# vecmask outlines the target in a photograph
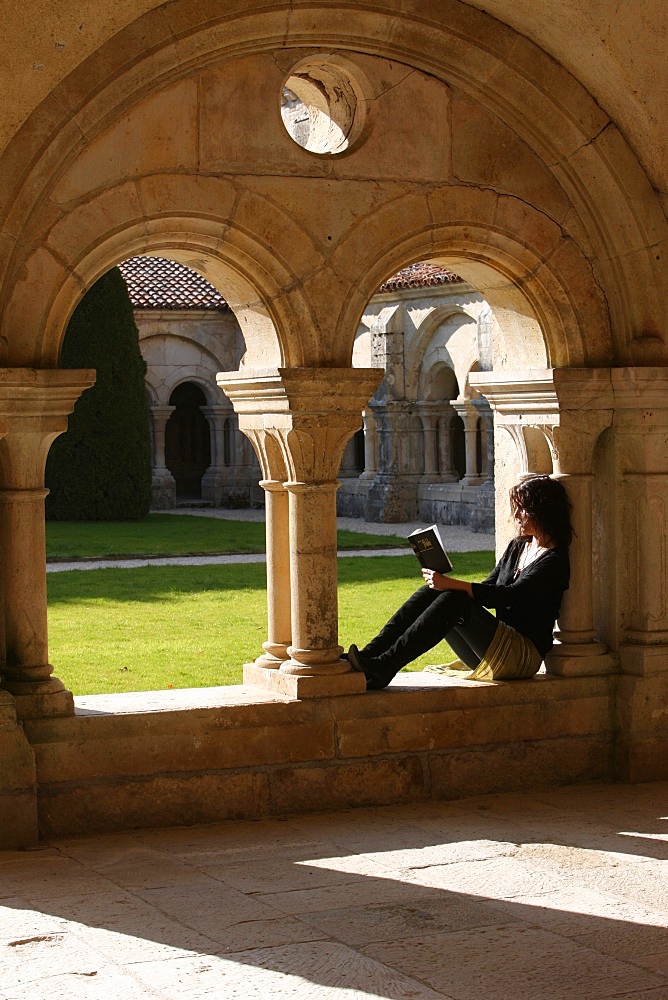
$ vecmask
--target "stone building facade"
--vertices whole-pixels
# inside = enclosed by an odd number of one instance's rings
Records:
[[[668,105],[665,100],[666,3],[638,0],[619,5],[563,0],[519,4],[514,0],[332,0],[326,4],[292,0],[124,0],[122,4],[25,1],[3,16],[3,99],[0,111],[0,501],[2,616],[0,679],[0,843],[17,846],[54,833],[424,798],[558,781],[659,779],[668,776],[668,359],[666,239]],[[75,305],[98,277],[123,260],[145,255],[171,258],[195,270],[220,292],[238,319],[246,347],[242,364],[216,376],[259,460],[267,513],[267,630],[255,662],[246,666],[243,704],[198,716],[176,731],[173,712],[82,717],[49,658],[44,525],[44,466],[49,447],[96,373],[60,367],[62,341]],[[468,376],[494,412],[495,525],[498,546],[510,536],[507,489],[522,473],[540,471],[561,477],[574,505],[577,536],[571,548],[572,575],[543,677],[480,688],[461,684],[365,696],[363,679],[341,657],[337,604],[336,501],[341,458],[384,374],[380,367],[351,365],[360,322],[373,295],[388,278],[418,261],[447,267],[476,289],[493,311],[492,368]],[[280,113],[286,88],[305,106],[309,128],[293,136]],[[386,416],[379,412],[378,445],[389,453]],[[407,407],[401,418],[408,434],[417,427]],[[393,385],[381,405],[402,404]],[[194,722],[207,730],[193,741]]]
[[[469,373],[491,367],[491,331],[494,320],[489,306],[471,286],[445,268],[419,263],[388,279],[370,301],[359,326],[353,354],[353,366],[379,368],[385,375],[365,410],[363,426],[345,447],[339,472],[338,513],[373,521],[433,520],[491,531],[494,523],[493,416],[486,399],[470,386]],[[196,273],[170,260],[138,257],[120,264],[134,307],[142,354],[146,362],[152,433],[153,477],[153,506],[157,509],[206,504],[230,507],[261,506],[264,502],[257,459],[246,437],[240,432],[235,412],[216,384],[216,372],[238,368],[246,348],[239,324],[222,296]]]

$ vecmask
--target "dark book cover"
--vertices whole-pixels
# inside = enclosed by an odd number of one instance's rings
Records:
[[[454,568],[444,548],[437,526],[433,525],[427,528],[418,529],[410,534],[407,539],[418,559],[422,567],[434,570],[443,574],[449,573]]]

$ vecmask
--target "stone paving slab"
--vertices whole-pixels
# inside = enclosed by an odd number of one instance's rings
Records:
[[[469,799],[181,829],[151,830],[59,841],[27,852],[0,852],[0,1000],[224,1000],[394,998],[405,1000],[668,1000],[668,782],[634,786],[595,786],[477,797]]]

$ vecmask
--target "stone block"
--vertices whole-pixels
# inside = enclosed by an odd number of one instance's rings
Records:
[[[366,689],[366,681],[362,674],[351,671],[339,674],[305,675],[296,675],[284,673],[279,670],[261,667],[254,663],[244,665],[243,679],[245,685],[256,687],[295,699],[319,698],[364,693]]]
[[[256,819],[267,815],[271,812],[267,773],[255,771],[230,773],[196,774],[182,776],[165,774],[142,780],[107,780],[97,784],[65,782],[60,785],[41,786],[38,799],[40,837],[47,838],[137,828],[186,825],[216,822],[228,819]]]
[[[473,689],[466,709],[460,706],[421,713],[402,712],[395,696],[387,706],[388,711],[373,718],[338,720],[337,727],[339,753],[343,757],[361,757],[392,753],[433,751],[448,748],[480,746],[492,747],[520,738],[524,740],[537,740],[595,735],[603,737],[609,724],[610,712],[609,701],[606,697],[542,700],[519,704],[509,704],[500,699],[494,704],[483,705],[480,698],[475,701],[480,689]]]
[[[167,88],[137,105],[111,129],[90,143],[57,186],[51,198],[59,204],[65,204],[95,189],[112,186],[131,178],[173,167],[177,164],[181,170],[197,167],[197,82],[191,79]]]
[[[406,755],[399,758],[351,763],[338,763],[322,767],[279,768],[270,775],[272,809],[279,813],[297,813],[415,801],[423,799],[427,793],[422,763],[418,755]]]
[[[548,206],[551,217],[562,220],[566,215],[570,204],[563,190],[549,170],[519,137],[479,103],[457,93],[452,100],[453,132],[453,172],[458,181],[477,184],[503,192],[519,195],[523,200]]]
[[[9,695],[0,690],[0,849],[28,848],[37,844],[37,791],[35,757],[22,729],[17,723],[13,701]]]
[[[494,747],[487,747],[429,755],[429,768],[431,795],[435,798],[461,798],[466,796],[518,789],[543,788],[554,785],[612,780],[612,760],[610,744],[605,738],[586,738],[574,739],[516,742]]]

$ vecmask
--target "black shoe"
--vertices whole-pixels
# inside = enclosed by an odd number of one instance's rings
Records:
[[[358,648],[354,643],[349,648],[348,653],[344,654],[350,664],[353,671],[365,673],[364,667],[362,666],[361,659]]]
[[[351,669],[357,672],[362,672],[365,676],[367,684],[367,690],[381,690],[389,685],[391,678],[386,680],[382,678],[371,669],[360,654],[357,646],[352,644],[348,651],[348,660],[351,665]]]

